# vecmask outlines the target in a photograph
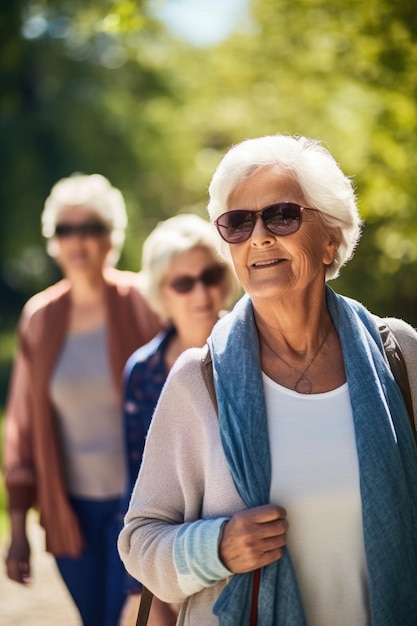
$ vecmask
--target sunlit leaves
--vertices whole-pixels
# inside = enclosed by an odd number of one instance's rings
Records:
[[[353,177],[357,186],[360,210],[367,223],[356,257],[343,271],[338,284],[353,295],[361,293],[363,280],[368,304],[378,306],[384,301],[388,310],[415,310],[415,288],[409,290],[408,268],[417,275],[417,179],[415,174],[417,162],[417,13],[410,2],[393,3],[386,0],[355,1],[299,0],[256,0],[252,3],[254,26],[252,32],[237,35],[210,52],[205,74],[205,84],[196,89],[196,103],[205,122],[205,141],[221,152],[221,140],[229,144],[249,136],[278,132],[300,133],[319,138],[326,144],[347,173]],[[388,286],[387,276],[395,276],[395,281]],[[412,319],[417,323],[417,315],[414,311]]]
[[[343,271],[337,287],[382,312],[400,313],[417,324],[415,295],[417,220],[417,12],[411,0],[252,0],[249,24],[239,25],[227,41],[207,48],[194,47],[171,36],[154,18],[154,1],[112,0],[16,0],[0,20],[4,93],[0,100],[3,143],[2,219],[12,234],[2,246],[8,255],[32,243],[44,197],[54,179],[76,169],[99,170],[122,188],[128,203],[130,226],[123,261],[126,266],[138,267],[141,241],[158,220],[182,210],[195,210],[204,215],[209,180],[222,154],[231,144],[248,137],[277,132],[304,134],[322,139],[357,186],[360,210],[366,221],[363,239],[354,258]]]

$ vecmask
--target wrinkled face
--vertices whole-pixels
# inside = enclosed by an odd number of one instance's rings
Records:
[[[337,248],[336,244],[332,242],[321,221],[318,212],[306,210],[302,212],[302,220],[300,228],[295,233],[285,236],[275,235],[267,229],[260,216],[258,216],[252,234],[246,242],[230,244],[230,250],[236,272],[245,291],[254,298],[267,299],[292,294],[296,291],[304,291],[314,284],[322,288],[325,278],[325,267],[332,262]],[[309,207],[298,185],[290,174],[273,168],[265,168],[246,180],[233,191],[228,202],[228,210],[245,209],[256,212],[275,203],[284,202],[295,203],[303,207]]]
[[[176,328],[182,328],[203,323],[215,323],[218,318],[219,311],[224,308],[226,294],[225,277],[224,272],[218,270],[219,264],[212,253],[207,248],[198,247],[175,256],[172,261],[168,271],[162,282],[161,289],[162,302],[167,316]]]
[[[80,275],[100,275],[111,247],[110,235],[103,222],[95,212],[82,206],[72,206],[61,210],[57,220],[56,227],[55,241],[57,250],[56,259],[64,275],[70,278]]]

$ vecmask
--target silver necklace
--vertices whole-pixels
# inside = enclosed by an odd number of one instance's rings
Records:
[[[301,394],[310,394],[312,390],[312,381],[305,375],[313,363],[323,347],[328,336],[332,324],[330,323],[322,340],[316,352],[304,370],[302,371],[289,364],[279,353],[275,351],[269,343],[268,344],[261,334],[261,342],[290,369],[299,374],[299,376],[294,386],[295,391]]]

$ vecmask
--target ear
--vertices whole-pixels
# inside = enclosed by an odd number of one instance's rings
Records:
[[[323,253],[323,264],[327,266],[331,265],[333,262],[341,241],[341,234],[340,229],[334,229],[329,232],[329,238],[325,246]]]
[[[323,255],[323,264],[327,266],[331,265],[333,263],[338,247],[334,242],[329,242],[326,246]]]

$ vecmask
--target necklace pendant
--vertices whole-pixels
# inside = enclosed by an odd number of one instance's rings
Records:
[[[294,388],[296,392],[300,393],[301,394],[310,394],[312,390],[312,383],[303,373],[300,378],[297,381]]]

